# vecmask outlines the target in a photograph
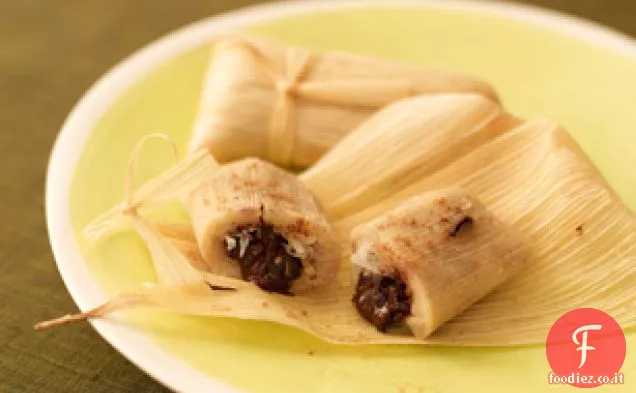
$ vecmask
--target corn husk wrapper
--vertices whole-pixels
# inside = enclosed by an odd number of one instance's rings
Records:
[[[268,320],[299,328],[330,342],[348,344],[431,344],[485,346],[519,345],[543,343],[547,332],[557,318],[566,312],[579,307],[594,307],[609,313],[626,329],[636,325],[636,291],[633,285],[636,279],[636,222],[633,215],[606,185],[599,173],[568,135],[556,125],[547,121],[529,122],[465,151],[462,156],[405,187],[378,203],[345,218],[335,225],[344,233],[395,208],[409,198],[430,190],[451,187],[460,187],[476,197],[502,222],[515,228],[531,240],[532,258],[528,268],[462,313],[441,326],[433,335],[423,340],[404,334],[383,334],[357,315],[351,301],[353,286],[349,256],[345,254],[336,281],[294,297],[265,293],[249,283],[204,273],[204,281],[237,289],[211,291],[208,296],[169,296],[169,302],[162,291],[139,298],[137,294],[125,294],[112,301],[120,308],[148,304],[182,313]],[[164,242],[162,247],[174,251],[193,237],[172,234],[174,241],[169,243],[155,229],[152,234]],[[117,308],[108,306],[104,312],[86,313],[75,318],[100,316]],[[364,150],[355,152],[370,165],[373,157]],[[343,172],[352,169],[343,165]]]
[[[219,39],[203,85],[201,98],[190,147],[192,151],[205,146],[221,163],[249,156],[256,156],[283,166],[303,167],[310,165],[345,135],[383,106],[401,98],[449,92],[474,92],[497,102],[497,96],[489,85],[472,77],[456,73],[340,52],[321,52],[302,47],[290,46],[255,37],[230,36]]]
[[[530,239],[532,256],[528,267],[468,309],[443,325],[429,338],[422,340],[399,334],[383,334],[357,315],[351,303],[353,285],[349,257],[344,258],[339,276],[333,284],[302,296],[289,297],[242,291],[221,294],[224,300],[217,304],[217,296],[206,305],[205,315],[240,315],[248,310],[252,318],[271,320],[301,328],[327,341],[339,343],[414,343],[456,345],[516,345],[542,343],[549,328],[564,313],[578,307],[591,307],[603,310],[611,315],[625,328],[636,325],[636,291],[632,284],[636,278],[636,222],[633,215],[607,186],[596,169],[572,139],[556,125],[548,121],[535,121],[526,123],[483,145],[429,177],[425,178],[385,201],[339,222],[337,226],[345,232],[398,206],[409,198],[428,190],[450,187],[460,187],[478,198],[503,224],[512,226]]]
[[[411,297],[411,312],[405,323],[417,338],[426,338],[444,323],[462,312],[527,266],[530,259],[529,248],[522,234],[513,228],[503,224],[495,217],[475,198],[460,190],[446,189],[414,196],[392,210],[355,228],[351,235],[353,247],[352,261],[362,269],[382,275],[397,272],[407,285],[407,292]]]
[[[258,159],[244,159],[223,166],[186,198],[185,205],[191,217],[194,230],[205,265],[203,270],[228,277],[241,278],[239,262],[228,257],[224,240],[228,234],[240,226],[258,224],[261,220],[270,225],[287,240],[291,252],[301,260],[304,268],[301,276],[293,282],[291,289],[293,293],[317,286],[323,285],[333,280],[339,271],[340,255],[339,244],[334,230],[323,214],[309,190],[293,175],[273,165]]]
[[[182,199],[192,190],[216,172],[219,166],[215,159],[207,152],[202,150],[190,154],[175,166],[145,183],[137,190],[133,190],[133,176],[139,154],[146,142],[159,136],[163,139],[167,139],[167,136],[160,134],[151,134],[141,139],[134,149],[126,175],[124,190],[125,196],[123,201],[105,212],[93,220],[84,230],[84,234],[89,241],[95,242],[115,232],[132,227],[133,221],[127,218],[137,215],[137,211],[154,205],[158,205],[169,201]]]
[[[487,337],[486,330],[496,325],[497,333],[505,332],[500,340],[510,340],[525,334],[540,339],[559,316],[577,307],[589,307],[601,309],[613,316],[625,328],[636,325],[636,292],[631,284],[636,277],[636,223],[633,213],[622,204],[575,142],[558,126],[548,121],[535,121],[524,125],[434,175],[415,184],[382,203],[338,223],[345,231],[400,204],[404,199],[433,187],[459,186],[477,196],[503,221],[513,226],[530,238],[533,245],[533,259],[528,269],[442,328],[443,334],[459,334],[462,328],[469,326]],[[509,334],[517,326],[518,332]]]
[[[432,174],[518,124],[519,120],[506,113],[495,103],[478,95],[470,94],[444,94],[435,96],[426,96],[402,100],[387,107],[353,131],[300,177],[321,203],[325,211],[333,221],[380,201],[421,178]]]

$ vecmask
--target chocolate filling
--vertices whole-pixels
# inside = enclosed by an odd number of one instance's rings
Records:
[[[397,272],[387,275],[376,274],[367,270],[363,270],[359,275],[353,300],[360,315],[373,324],[379,331],[384,332],[393,325],[403,322],[407,316],[411,314],[411,297],[408,293],[406,284]]]
[[[249,226],[239,226],[233,231],[228,233],[225,239],[225,245],[226,255],[239,263],[240,268],[243,279],[254,283],[264,290],[277,293],[290,294],[291,283],[302,274],[302,264],[299,258],[291,255],[287,252],[288,242],[282,235],[275,232],[273,226],[262,222]]]

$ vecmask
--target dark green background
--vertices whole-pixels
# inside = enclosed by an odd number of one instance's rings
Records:
[[[34,322],[76,309],[58,274],[51,252],[45,227],[43,201],[45,174],[48,156],[58,130],[67,114],[82,94],[97,78],[130,53],[169,31],[206,16],[258,2],[250,0],[0,0],[0,392],[162,392],[166,390],[126,360],[97,335],[87,323],[81,323],[35,333],[31,328]],[[636,36],[636,0],[545,0],[528,2],[586,17]]]

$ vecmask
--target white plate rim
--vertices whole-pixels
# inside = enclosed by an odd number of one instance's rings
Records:
[[[69,114],[58,135],[50,157],[46,179],[45,204],[47,227],[54,256],[61,276],[70,294],[82,311],[107,301],[107,296],[101,289],[82,258],[72,230],[70,216],[70,187],[75,168],[95,124],[112,103],[132,84],[154,69],[157,65],[207,42],[216,35],[258,23],[310,12],[374,6],[416,7],[467,11],[502,16],[559,32],[636,59],[636,40],[605,26],[573,16],[533,6],[492,1],[466,0],[295,0],[257,5],[207,18],[178,29],[131,55],[102,76],[83,96]],[[140,331],[114,320],[90,321],[99,334],[123,355],[151,376],[174,391],[198,392],[237,393],[237,389],[208,376],[167,352]]]

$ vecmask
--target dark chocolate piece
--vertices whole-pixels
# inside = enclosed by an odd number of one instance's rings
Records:
[[[254,283],[264,290],[285,294],[290,294],[291,283],[302,274],[302,264],[299,258],[291,255],[287,251],[288,242],[282,235],[274,231],[273,226],[262,222],[248,227],[239,227],[227,235],[225,242],[225,249],[228,256],[238,262],[243,279]]]
[[[395,324],[402,323],[411,312],[411,297],[408,292],[406,284],[397,272],[389,275],[382,275],[373,273],[367,270],[363,270],[359,275],[355,293],[353,297],[353,301],[360,315],[373,324],[379,331],[384,332],[390,327]]]

